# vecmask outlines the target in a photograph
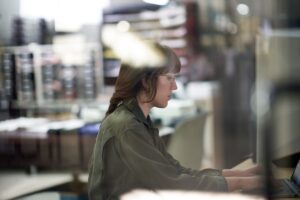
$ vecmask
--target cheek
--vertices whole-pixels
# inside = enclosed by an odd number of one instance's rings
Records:
[[[157,88],[157,91],[155,99],[155,103],[161,107],[165,107],[169,99],[170,91],[169,86],[165,85],[159,85],[161,86]]]
[[[160,97],[167,96],[169,91],[168,89],[169,88],[165,86],[167,85],[162,85],[161,83],[161,85],[157,87],[157,96]]]
[[[160,104],[161,106],[165,106],[165,105],[169,99],[169,95],[170,95],[172,89],[170,83],[163,79],[158,79],[155,99],[156,103],[156,104]]]

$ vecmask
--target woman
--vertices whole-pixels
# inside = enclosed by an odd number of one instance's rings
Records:
[[[162,66],[150,67],[146,66],[142,67],[137,67],[126,64],[122,64],[119,74],[106,116],[101,125],[101,129],[96,141],[92,158],[89,176],[89,198],[93,200],[98,199],[114,199],[121,195],[135,188],[140,188],[153,190],[160,189],[178,189],[216,191],[231,191],[239,189],[250,189],[256,185],[259,179],[252,176],[256,169],[255,168],[244,171],[239,171],[206,169],[201,171],[184,168],[167,152],[163,142],[158,135],[158,131],[153,125],[149,116],[151,108],[155,107],[162,108],[166,107],[171,97],[172,91],[177,89],[175,77],[180,70],[181,66],[177,57],[169,48],[155,44],[156,48],[165,58],[165,62]],[[242,178],[235,176],[246,176]]]

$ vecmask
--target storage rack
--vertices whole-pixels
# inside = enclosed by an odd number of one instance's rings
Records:
[[[99,44],[94,44],[54,45],[31,45],[11,47],[5,47],[0,49],[1,60],[2,84],[6,94],[12,106],[16,108],[32,109],[33,108],[52,108],[67,107],[71,104],[77,104],[96,101],[102,89],[103,84],[102,59],[102,53]]]

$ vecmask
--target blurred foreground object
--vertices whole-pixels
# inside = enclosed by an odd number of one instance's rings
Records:
[[[168,200],[186,199],[191,200],[202,199],[227,200],[225,199],[235,200],[239,199],[240,200],[260,200],[264,199],[264,198],[256,196],[249,196],[241,194],[236,194],[218,193],[214,193],[190,191],[166,191],[168,190],[162,191],[155,191],[139,190],[135,190],[131,192],[124,195],[119,199],[124,200],[133,200],[137,199],[150,200],[157,200],[161,199]]]

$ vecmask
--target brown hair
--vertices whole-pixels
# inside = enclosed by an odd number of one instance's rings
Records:
[[[181,65],[179,60],[175,53],[168,47],[164,46],[154,43],[155,49],[161,53],[164,56],[165,60],[164,64],[161,66],[155,66],[157,67],[150,66],[136,67],[129,64],[122,63],[119,74],[115,86],[115,90],[110,100],[110,104],[105,116],[107,116],[111,113],[117,108],[119,104],[126,100],[136,97],[140,91],[144,90],[148,96],[149,102],[152,101],[156,94],[157,82],[157,77],[162,74],[168,73],[169,72],[173,72],[177,73],[180,71]],[[144,81],[145,85],[141,82]]]

